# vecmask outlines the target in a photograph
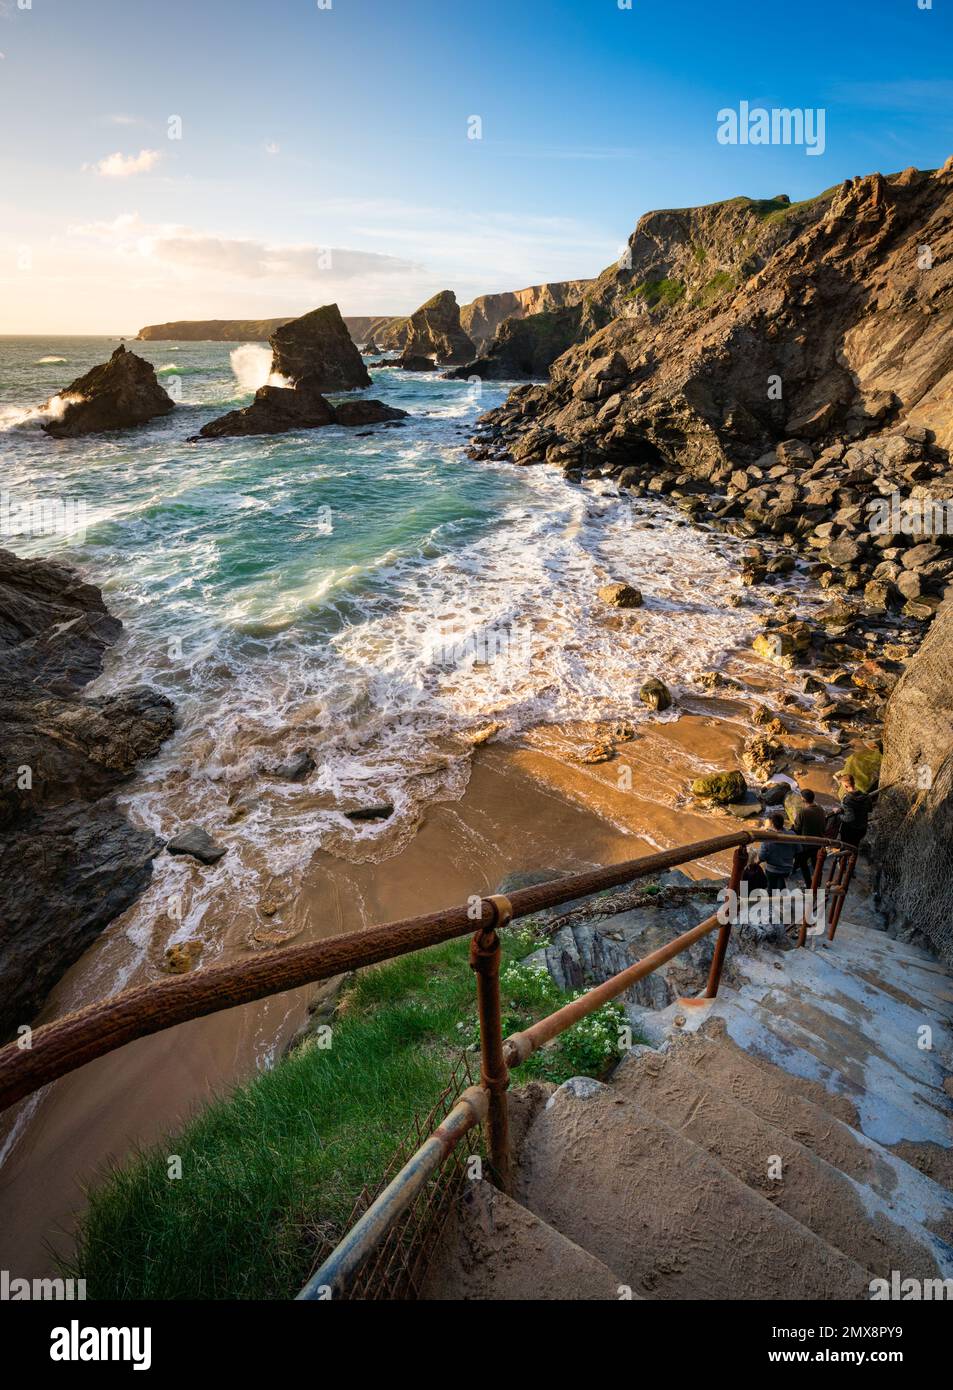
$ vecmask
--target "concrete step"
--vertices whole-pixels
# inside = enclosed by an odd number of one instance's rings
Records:
[[[903,1141],[930,1142],[946,1147],[950,1142],[949,1115],[934,1103],[941,1093],[916,1082],[890,1060],[878,1055],[849,1033],[833,1026],[836,1021],[807,1002],[796,1003],[785,991],[759,998],[744,989],[733,990],[723,986],[709,1017],[724,1017],[730,1035],[741,1047],[776,1064],[789,1073],[817,1082],[833,1097],[851,1101],[857,1118],[851,1121],[869,1137],[887,1147]]]
[[[429,1301],[492,1300],[497,1301],[620,1300],[623,1283],[607,1266],[518,1203],[484,1181],[474,1181],[467,1188],[456,1205],[425,1280],[421,1298]]]
[[[953,1033],[941,1013],[898,997],[896,993],[857,977],[846,962],[838,962],[822,949],[787,951],[779,962],[765,957],[738,957],[735,970],[748,981],[742,988],[774,1013],[791,1017],[816,1034],[830,1040],[841,1057],[840,1069],[861,1076],[871,1056],[903,1073],[920,1088],[930,1103],[953,1117],[953,1098],[944,1088],[953,1064]]]
[[[855,921],[850,916],[850,900],[844,908],[846,915],[838,925],[835,936],[835,943],[840,940],[841,936],[865,943],[876,949],[897,959],[904,959],[924,969],[935,971],[949,978],[943,966],[932,953],[890,936],[884,931],[879,931]]]
[[[602,1261],[636,1292],[652,1299],[862,1299],[868,1297],[870,1273],[744,1184],[699,1145],[614,1088],[578,1078],[561,1086],[534,1120],[525,1139],[515,1195],[534,1213]]]
[[[698,1071],[679,1062],[680,1048],[659,1052],[647,1048],[635,1049],[613,1073],[611,1085],[704,1148],[742,1182],[875,1275],[889,1278],[892,1269],[908,1270],[914,1278],[953,1277],[953,1251],[919,1221],[907,1204],[892,1208],[870,1188],[855,1181],[805,1145],[767,1121],[732,1096],[730,1075],[714,1086]],[[818,1110],[814,1118],[826,1130],[830,1118]],[[786,1077],[777,1071],[776,1086],[784,1091]],[[953,1201],[949,1203],[949,1215],[953,1220]]]

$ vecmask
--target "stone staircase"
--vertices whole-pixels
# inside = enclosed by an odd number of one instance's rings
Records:
[[[510,1094],[516,1168],[512,1198],[476,1181],[463,1195],[430,1269],[425,1299],[866,1299],[873,1278],[953,1278],[953,981],[932,956],[860,923],[872,918],[860,902],[855,920],[842,922],[831,946],[813,937],[804,951],[779,945],[734,949],[717,1001],[675,997],[659,1009],[626,1000],[634,1028],[651,1041],[627,1054],[605,1084],[578,1077],[557,1088],[535,1084]],[[605,917],[587,931],[619,945],[619,918]]]

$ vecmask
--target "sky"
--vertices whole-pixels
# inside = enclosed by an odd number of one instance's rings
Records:
[[[596,274],[617,257],[642,213],[736,196],[804,198],[853,175],[940,166],[953,151],[953,2],[946,0],[462,0],[0,0],[0,334],[135,333],[141,325],[184,318],[277,318],[336,301],[344,314],[408,313],[437,289],[453,288],[462,304],[477,294]],[[824,112],[824,146],[721,143],[719,112],[762,107]]]

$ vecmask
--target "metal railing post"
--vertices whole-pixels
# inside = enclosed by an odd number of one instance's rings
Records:
[[[839,888],[840,889],[833,907],[828,928],[827,940],[833,942],[853,874],[857,856],[856,853],[851,853],[846,856],[846,861]]]
[[[713,955],[704,998],[713,999],[717,997],[722,972],[732,927],[732,913],[737,910],[738,898],[743,873],[747,865],[747,846],[738,845],[734,852],[731,873],[728,888],[730,894],[727,919],[721,924]]]
[[[481,908],[491,907],[494,921],[488,926],[481,925],[471,940],[470,966],[476,973],[481,1046],[481,1083],[489,1095],[486,1128],[490,1161],[498,1186],[505,1192],[510,1192],[511,1172],[507,1092],[509,1084],[509,1069],[504,1055],[499,977],[502,949],[497,929],[507,926],[512,918],[512,908],[508,899],[500,895],[482,900]]]
[[[826,851],[822,846],[817,852],[813,874],[809,892],[810,896],[809,903],[805,907],[796,943],[798,948],[803,948],[806,943],[808,916],[812,904],[816,924],[818,893],[822,884],[826,855]]]

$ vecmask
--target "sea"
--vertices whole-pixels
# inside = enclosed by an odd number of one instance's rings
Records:
[[[358,862],[399,854],[432,801],[459,798],[466,788],[476,745],[491,740],[517,740],[538,726],[648,718],[637,691],[648,676],[658,676],[677,692],[752,637],[757,607],[731,608],[726,599],[738,589],[738,540],[693,529],[671,505],[626,497],[608,478],[573,484],[554,468],[470,460],[465,449],[479,415],[501,402],[513,384],[455,381],[368,364],[374,385],[363,393],[409,412],[400,425],[189,442],[204,422],[246,403],[270,374],[270,350],[262,343],[126,342],[149,361],[178,404],[170,415],[128,431],[57,442],[40,429],[70,382],[109,356],[119,339],[100,337],[0,337],[0,544],[20,555],[46,555],[70,563],[99,588],[125,630],[89,695],[144,683],[166,692],[177,708],[177,732],[122,790],[129,816],[164,838],[196,822],[229,850],[214,871],[191,881],[177,935],[195,937],[214,902],[292,890],[318,850]],[[157,858],[152,911],[162,911],[190,871],[181,860]],[[645,605],[629,614],[607,608],[596,592],[617,579],[639,587]],[[129,925],[128,975],[148,948],[151,931],[142,913]],[[278,771],[304,752],[315,766],[298,781]],[[370,807],[390,808],[370,820],[351,816]]]

